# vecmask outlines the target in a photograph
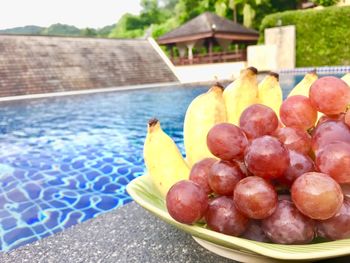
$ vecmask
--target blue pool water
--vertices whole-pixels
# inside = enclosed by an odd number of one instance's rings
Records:
[[[186,108],[194,97],[205,91],[207,87],[171,87],[95,94],[0,103],[0,247],[3,252],[56,233],[72,225],[79,223],[131,201],[125,190],[125,186],[133,179],[144,173],[144,167],[142,153],[143,143],[146,133],[147,120],[154,116],[161,120],[162,127],[175,141],[182,151],[182,125]],[[285,93],[300,80],[300,76],[281,76],[281,83]]]

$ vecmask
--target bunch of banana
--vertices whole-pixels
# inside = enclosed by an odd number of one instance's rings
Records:
[[[189,106],[186,113],[184,123],[184,143],[186,154],[186,160],[191,168],[195,162],[207,157],[213,157],[207,146],[207,136],[208,132],[215,124],[227,121],[227,118],[225,104],[223,96],[223,88],[220,84],[216,84],[209,89],[209,91],[196,97]]]
[[[311,86],[318,78],[316,71],[312,71],[308,73],[304,76],[304,77],[293,89],[289,94],[288,97],[296,95],[302,95],[308,97],[309,95],[309,91]]]
[[[233,124],[238,125],[239,120],[240,116],[244,109],[253,104],[257,103],[258,99],[257,69],[253,67],[249,67],[241,72],[239,78],[229,85],[225,90],[223,94],[227,112],[228,122]]]
[[[283,100],[283,96],[281,88],[279,82],[279,76],[277,73],[271,72],[259,83],[258,88],[258,103],[265,105],[269,107],[274,110],[277,115],[278,117],[279,115],[279,110]]]
[[[160,123],[157,119],[151,119],[148,124],[148,130],[144,145],[144,159],[146,167],[153,183],[164,198],[172,185],[181,180],[188,179],[189,177],[189,169],[179,150],[174,142],[161,128]]]
[[[346,74],[341,78],[341,79],[347,83],[350,88],[350,72]]]

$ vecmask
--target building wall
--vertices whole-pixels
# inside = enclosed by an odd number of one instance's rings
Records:
[[[175,66],[174,69],[175,73],[179,79],[181,83],[209,82],[213,82],[217,80],[233,80],[239,76],[240,71],[246,67],[246,61],[240,62],[215,63],[211,64],[203,64],[183,66]]]
[[[38,36],[20,36],[0,35],[0,97],[34,94],[83,90],[113,87],[159,83],[176,82],[179,81],[170,68],[148,40],[123,40],[88,38],[50,37]]]

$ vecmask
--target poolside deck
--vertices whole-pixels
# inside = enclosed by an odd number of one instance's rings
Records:
[[[74,226],[64,231],[44,239],[19,248],[9,253],[0,254],[0,262],[4,263],[27,262],[35,263],[36,262],[65,263],[87,262],[140,263],[138,262],[197,263],[223,263],[236,262],[216,255],[204,249],[193,240],[191,236],[165,223],[144,210],[134,202],[111,211],[96,218]],[[318,262],[347,263],[350,261],[350,256],[333,259],[320,261]]]

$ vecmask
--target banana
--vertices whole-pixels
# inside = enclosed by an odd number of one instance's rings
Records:
[[[233,124],[238,125],[240,116],[247,106],[257,103],[258,90],[257,75],[257,70],[253,67],[249,67],[241,72],[239,78],[232,83],[225,89],[223,94],[227,112],[228,122]]]
[[[318,77],[315,70],[306,74],[302,80],[295,86],[289,94],[288,97],[296,95],[302,95],[308,97],[309,95],[309,91],[311,86],[318,78]]]
[[[207,157],[213,157],[207,146],[207,133],[215,124],[227,121],[226,112],[223,96],[223,88],[220,84],[216,84],[209,89],[209,91],[196,97],[189,106],[186,112],[184,123],[184,144],[186,152],[186,159],[190,167],[195,163],[200,160]]]
[[[269,107],[274,110],[277,115],[278,117],[279,115],[279,110],[283,100],[283,96],[281,88],[279,82],[279,76],[277,73],[271,72],[259,83],[258,88],[258,93],[259,103],[260,103]]]
[[[347,83],[350,88],[350,72],[346,74],[341,78],[341,79]]]
[[[189,169],[179,150],[174,142],[161,128],[160,123],[157,119],[151,119],[148,124],[148,130],[144,145],[144,159],[146,167],[154,185],[164,198],[172,185],[181,180],[189,179]]]

